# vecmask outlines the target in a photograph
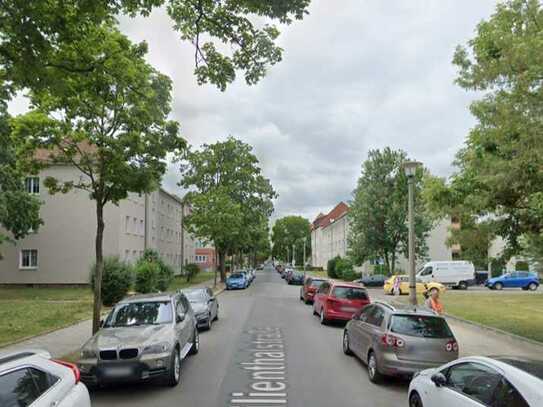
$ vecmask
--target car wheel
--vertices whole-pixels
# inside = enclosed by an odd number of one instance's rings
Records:
[[[409,406],[412,407],[423,407],[423,404],[419,394],[415,391],[413,391],[410,396],[409,399]]]
[[[539,286],[535,283],[533,282],[528,285],[528,289],[532,291],[536,291],[538,287]]]
[[[460,281],[458,287],[458,288],[462,290],[466,290],[468,289],[468,285],[466,281]]]
[[[170,367],[166,383],[169,387],[174,387],[178,385],[180,381],[181,369],[181,359],[179,349],[176,347],[172,353]]]
[[[312,303],[311,302],[309,299],[305,299],[304,302],[307,306],[308,305]]]
[[[208,322],[206,328],[207,330],[211,330],[212,326],[212,321],[211,312],[208,316]]]
[[[195,328],[193,335],[193,343],[191,348],[189,352],[190,355],[194,355],[198,353],[199,351],[200,342],[198,330],[196,329]]]
[[[349,341],[348,331],[345,330],[344,332],[343,339],[343,350],[344,354],[348,355],[352,355],[353,354],[350,348]]]
[[[375,355],[373,351],[369,354],[368,358],[368,362],[367,366],[368,370],[368,374],[370,381],[374,383],[378,383],[382,380],[382,376],[378,369],[378,363]]]
[[[325,309],[321,309],[321,311],[319,315],[320,319],[320,323],[323,325],[326,325],[328,321],[327,320],[325,317],[324,310]]]
[[[503,288],[503,284],[499,282],[495,284],[494,287],[497,290],[502,290]]]

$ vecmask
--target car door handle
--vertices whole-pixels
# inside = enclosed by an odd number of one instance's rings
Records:
[[[59,405],[59,401],[57,400],[56,400],[50,403],[50,405],[51,407],[55,407]]]

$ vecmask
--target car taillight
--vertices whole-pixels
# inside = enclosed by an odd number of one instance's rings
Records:
[[[406,345],[404,340],[393,335],[387,334],[386,334],[381,337],[382,344],[386,346],[398,348],[402,348]]]
[[[80,381],[80,377],[81,377],[79,368],[74,364],[67,362],[53,359],[52,361],[58,364],[62,365],[71,369],[75,377],[75,384],[78,384]]]
[[[456,341],[454,340],[450,340],[446,345],[446,350],[449,352],[457,352],[458,350],[458,345]]]

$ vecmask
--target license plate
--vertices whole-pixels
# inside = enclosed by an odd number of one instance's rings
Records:
[[[342,310],[345,312],[353,312],[353,313],[357,311],[357,309],[352,307],[342,307]]]
[[[103,373],[105,376],[115,378],[130,376],[132,373],[132,369],[129,367],[107,367],[109,368],[104,368]]]

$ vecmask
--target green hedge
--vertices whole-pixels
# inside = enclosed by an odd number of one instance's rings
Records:
[[[109,256],[104,258],[104,268],[102,278],[101,293],[103,306],[111,306],[113,305],[125,297],[129,292],[134,280],[134,272],[132,266],[129,264],[120,260],[118,256]],[[94,290],[96,264],[93,264],[91,268],[91,287]]]

